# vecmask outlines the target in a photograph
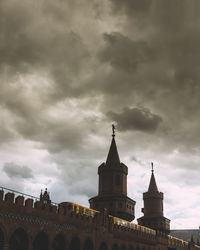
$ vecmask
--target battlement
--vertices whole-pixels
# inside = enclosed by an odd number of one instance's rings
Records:
[[[57,203],[53,202],[47,202],[39,198],[13,190],[7,188],[1,187],[0,194],[0,203],[1,209],[0,214],[5,214],[8,210],[12,214],[24,215],[29,216],[35,217],[39,217],[43,219],[56,221],[60,223],[65,223],[65,222],[73,219],[85,223],[85,222],[93,224],[94,222],[94,217],[72,211],[67,207]]]

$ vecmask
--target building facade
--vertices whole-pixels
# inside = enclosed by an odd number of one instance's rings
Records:
[[[47,190],[40,194],[40,198],[30,197],[25,198],[26,195],[18,193],[17,196],[13,190],[0,190],[0,250],[152,250],[183,249],[200,250],[200,248],[193,240],[189,242],[184,242],[180,239],[174,238],[168,235],[169,231],[169,220],[164,217],[163,208],[163,194],[158,191],[153,170],[148,191],[143,195],[144,203],[144,216],[138,219],[138,225],[130,222],[135,216],[134,211],[135,201],[127,196],[127,178],[128,170],[127,166],[120,162],[114,135],[113,133],[112,141],[106,162],[101,164],[98,169],[99,179],[99,188],[98,195],[89,200],[91,209],[73,203],[65,202],[58,204],[53,203]]]

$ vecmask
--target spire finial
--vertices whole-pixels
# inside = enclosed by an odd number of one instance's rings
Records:
[[[114,139],[115,135],[115,129],[116,129],[114,124],[112,124],[112,136]]]
[[[152,169],[151,172],[154,173],[154,169],[153,162],[151,162]]]

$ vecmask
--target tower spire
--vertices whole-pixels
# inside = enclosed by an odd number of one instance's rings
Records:
[[[115,139],[115,129],[116,129],[113,123],[112,125],[112,139],[111,144],[107,158],[106,163],[107,166],[110,167],[115,167],[120,166],[120,160],[116,144]]]
[[[90,208],[100,211],[104,211],[106,207],[108,214],[113,216],[118,217],[125,220],[131,221],[135,218],[134,211],[134,207],[136,202],[127,196],[127,183],[128,167],[120,161],[120,160],[115,140],[115,126],[116,125],[112,124],[112,136],[111,143],[106,162],[104,162],[98,167],[99,183],[98,191],[98,195],[89,199]]]
[[[115,135],[115,130],[116,128],[114,124],[112,124],[112,136],[114,139]]]
[[[138,224],[145,226],[147,226],[153,229],[164,232],[164,233],[168,234],[170,230],[170,220],[164,217],[163,212],[163,193],[158,191],[154,174],[153,162],[151,162],[151,177],[149,187],[147,192],[143,193],[144,206],[145,207],[141,209],[144,214],[144,216],[140,217],[138,220]]]
[[[151,172],[152,172],[149,186],[148,191],[149,192],[158,192],[158,190],[155,178],[154,174],[153,163],[152,161],[151,164],[152,168]]]
[[[151,169],[152,173],[154,173],[153,162],[151,162],[152,170]]]

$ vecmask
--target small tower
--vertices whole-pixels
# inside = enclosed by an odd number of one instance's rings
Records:
[[[46,188],[44,193],[43,194],[41,189],[40,200],[40,201],[45,204],[51,204],[50,195],[49,197],[49,192],[47,190],[47,188]]]
[[[90,208],[97,210],[102,211],[106,208],[109,214],[126,220],[131,221],[135,218],[134,211],[135,201],[127,197],[127,178],[128,170],[127,166],[120,162],[120,158],[119,157],[115,140],[115,128],[113,124],[112,127],[113,131],[111,145],[109,151],[106,162],[101,164],[98,169],[99,181],[99,185],[98,196],[94,197],[89,200]]]
[[[144,206],[145,207],[141,209],[144,214],[144,216],[138,219],[138,224],[149,227],[156,230],[161,231],[168,234],[170,230],[170,220],[164,217],[163,212],[163,193],[158,191],[158,190],[154,174],[153,163],[152,164],[152,172],[149,187],[147,192],[143,193]]]

